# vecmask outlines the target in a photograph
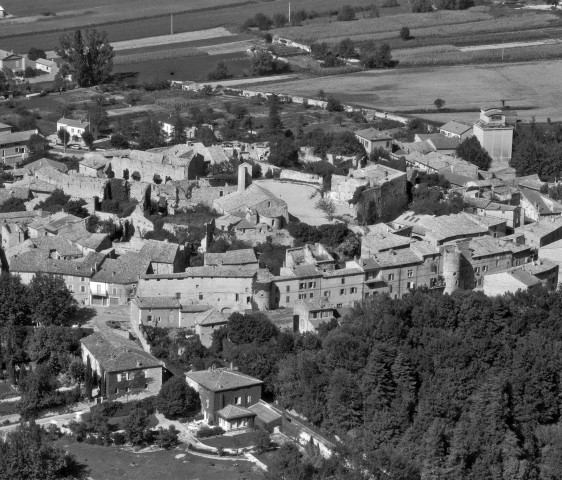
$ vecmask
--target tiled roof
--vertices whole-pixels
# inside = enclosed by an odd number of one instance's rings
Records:
[[[562,222],[560,219],[556,219],[556,222],[549,219],[545,219],[538,222],[533,223],[522,226],[515,229],[515,233],[525,235],[525,237],[540,238],[546,236],[562,227]]]
[[[419,257],[415,252],[408,248],[406,249],[402,249],[380,252],[373,255],[374,260],[383,268],[386,267],[394,267],[402,265],[408,265],[423,262],[423,257]]]
[[[182,303],[181,306],[181,310],[182,312],[191,313],[204,312],[209,310],[214,307],[206,304],[190,303]]]
[[[67,172],[68,168],[66,164],[50,159],[46,158],[42,158],[34,162],[28,164],[23,167],[33,173],[34,171],[44,167],[49,166],[58,170],[62,172]]]
[[[478,217],[462,212],[458,214],[447,215],[435,217],[429,216],[422,216],[420,223],[426,230],[427,234],[439,241],[452,237],[465,236],[469,236],[488,233],[488,228],[477,221]]]
[[[108,164],[110,160],[98,154],[94,153],[85,153],[83,160],[80,161],[79,164],[89,168],[96,169],[96,170],[104,168]]]
[[[258,227],[250,222],[245,218],[243,218],[233,227],[237,230],[253,229],[257,229]]]
[[[453,120],[448,122],[439,129],[453,134],[462,135],[473,128],[472,125],[468,125]]]
[[[107,259],[99,270],[91,280],[95,282],[121,284],[128,284],[137,283],[139,276],[145,275],[148,270],[150,265],[150,260],[137,253],[130,252],[123,255],[117,259]]]
[[[64,117],[57,120],[57,124],[62,124],[71,127],[83,129],[88,127],[89,126],[89,122],[85,121],[83,122],[80,120],[65,118]]]
[[[441,134],[417,134],[417,137],[423,142],[430,142],[431,145],[435,147],[436,150],[450,150],[454,149],[459,145],[459,141],[457,138],[453,138],[447,137]]]
[[[377,130],[373,128],[366,129],[360,130],[354,132],[355,135],[366,139],[370,141],[385,140],[392,140],[392,137],[385,133]]]
[[[227,369],[216,369],[212,370],[206,370],[191,372],[187,372],[185,376],[207,389],[216,392],[238,389],[258,385],[263,385],[262,381],[248,375],[235,371]]]
[[[40,250],[36,251],[31,251],[20,254],[10,260],[10,271],[17,273],[23,272],[34,273],[44,273],[86,277],[91,278],[94,274],[96,265],[102,263],[105,257],[103,254],[95,253],[91,253],[87,256],[81,259],[71,260],[54,259],[48,258],[48,252]]]
[[[173,264],[177,256],[179,247],[178,244],[153,240],[149,240],[140,250],[139,254],[144,256],[157,263],[162,263]]]
[[[384,224],[378,224],[369,227],[369,231],[362,237],[362,250],[368,250],[374,252],[382,251],[394,248],[400,248],[407,247],[410,242],[410,238],[395,234],[391,230],[391,228]]]
[[[521,269],[522,270],[514,270],[506,273],[522,283],[527,286],[531,286],[539,284],[540,280],[530,273],[525,270]]]
[[[257,414],[248,409],[230,404],[215,413],[216,415],[226,420],[231,420],[250,417],[255,417]]]
[[[206,277],[239,278],[252,278],[256,273],[258,267],[252,266],[202,266],[198,267],[189,267],[182,273],[160,274],[145,274],[141,275],[141,278],[146,279],[177,279],[193,277]]]
[[[543,197],[547,197],[542,195],[537,191],[526,188],[521,188],[520,191],[523,196],[534,206],[538,209],[539,214],[546,215],[554,213],[558,213],[562,212],[562,204],[561,204],[551,199],[552,207],[545,201]]]
[[[263,207],[257,206],[256,209],[260,216],[262,216],[270,218],[281,217],[285,215],[286,209],[281,206]]]
[[[241,265],[254,263],[258,262],[255,252],[252,248],[245,249],[231,250],[224,253],[206,253],[204,256],[205,265]]]
[[[526,264],[522,266],[523,269],[533,275],[537,275],[551,270],[557,266],[558,264],[546,259],[539,259],[541,260],[534,261]]]
[[[220,163],[228,162],[229,160],[228,156],[225,153],[222,147],[218,146],[208,146],[207,150],[209,154],[209,159],[213,164]]]
[[[511,246],[505,243],[501,243],[497,241],[492,237],[488,236],[482,236],[470,240],[468,247],[472,252],[472,258],[495,255],[511,251]]]
[[[180,302],[177,297],[167,296],[159,296],[155,297],[137,297],[135,300],[139,308],[150,308],[158,309],[160,308],[177,309],[181,308]]]
[[[34,219],[36,220],[30,224],[29,227],[37,229],[40,228],[44,228],[52,232],[56,232],[60,229],[70,224],[83,223],[84,219],[75,216],[64,212],[58,212],[47,217]]]
[[[37,134],[36,130],[31,130],[27,131],[13,132],[8,132],[0,133],[0,145],[7,145],[13,143],[21,142],[25,142],[29,141],[30,137],[35,134]]]
[[[196,324],[203,326],[211,325],[224,324],[228,323],[228,318],[224,315],[214,308],[213,308],[203,312],[199,313],[195,315],[195,320]]]
[[[62,256],[72,256],[79,257],[83,255],[80,250],[68,240],[59,236],[46,236],[44,237],[35,237],[30,239],[34,246],[40,250],[55,251]]]
[[[315,311],[316,310],[330,310],[334,309],[334,307],[329,300],[321,297],[316,298],[300,300],[297,300],[296,304],[302,304],[309,310]]]
[[[259,402],[248,407],[248,410],[256,414],[258,418],[267,424],[268,423],[282,419],[282,415],[269,406],[268,404],[260,400]]]
[[[323,273],[323,277],[330,278],[342,276],[346,276],[356,274],[360,274],[364,272],[359,268],[357,267],[347,267],[349,268],[344,268],[331,270],[324,272]]]
[[[44,217],[45,213],[40,210],[31,210],[33,211],[10,212],[0,213],[0,222],[5,222],[7,221],[11,223],[14,222],[19,223],[18,221],[25,219],[26,220],[30,219],[33,220],[39,217]]]
[[[439,254],[439,249],[434,246],[426,241],[412,241],[410,244],[410,249],[419,256],[425,257],[426,256],[431,256]]]
[[[101,333],[95,333],[80,340],[83,345],[87,349],[106,372],[117,372],[145,368],[164,367],[163,363],[150,354],[146,352],[134,342],[119,336],[102,335]]]

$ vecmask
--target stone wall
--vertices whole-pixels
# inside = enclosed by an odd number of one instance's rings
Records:
[[[312,183],[320,185],[323,183],[323,179],[319,175],[300,172],[292,170],[282,169],[280,173],[280,179],[296,181],[301,182]]]
[[[222,187],[209,187],[203,186],[194,188],[191,192],[191,202],[199,204],[200,203],[210,206],[212,206],[214,200],[235,192],[237,191],[237,185],[227,185]]]
[[[35,177],[50,184],[54,185],[63,190],[64,193],[75,198],[81,198],[87,200],[97,196],[100,200],[104,199],[105,191],[108,180],[97,178],[81,176],[77,172],[72,171],[67,175],[49,167],[38,170],[35,174]]]

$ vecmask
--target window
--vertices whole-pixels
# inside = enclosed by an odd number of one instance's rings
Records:
[[[340,303],[336,305],[336,308],[341,308],[344,306],[342,305],[344,304]]]
[[[235,294],[235,301],[237,301],[238,303],[239,299],[239,294]]]
[[[480,273],[480,267],[475,267],[474,269],[474,273],[477,275],[481,274]]]
[[[69,284],[68,287],[69,291],[73,292],[74,290],[74,288],[72,284]]]
[[[314,294],[312,291],[309,295],[310,298],[313,298]]]
[[[86,278],[85,280],[85,277],[81,277],[80,281],[81,279],[81,282],[85,282]]]
[[[413,276],[413,269],[412,271],[411,269],[407,271],[407,277],[410,278]]]
[[[298,296],[299,300],[306,299],[306,294],[299,294]]]
[[[86,287],[83,285],[81,285],[80,288],[80,290],[82,293],[86,292]]]
[[[152,321],[152,315],[147,315],[147,321],[150,322]]]
[[[340,289],[340,295],[345,295],[346,293],[346,289]]]
[[[301,290],[306,288],[306,282],[300,282],[299,285],[299,289]]]
[[[316,282],[308,282],[308,288],[315,288],[316,286]]]
[[[341,284],[345,284],[345,278],[341,278]]]
[[[198,295],[199,300],[203,300],[203,294],[201,293],[199,293],[199,297]]]
[[[114,286],[112,289],[112,294],[115,295],[117,294],[117,290]]]
[[[286,286],[286,292],[290,292],[290,286]]]
[[[389,293],[392,293],[393,289],[392,285],[389,285],[388,289],[389,287]]]
[[[251,297],[249,296],[247,297],[246,298],[246,303],[251,303]]]
[[[252,397],[251,395],[247,395],[246,399],[246,403],[249,404],[252,402]]]
[[[118,382],[122,381],[122,376],[121,374],[117,374],[117,380]]]
[[[324,294],[325,297],[329,297],[330,295],[330,291],[325,291]]]
[[[286,296],[286,303],[289,303],[290,301],[290,297],[288,296]]]
[[[352,294],[357,293],[357,287],[353,287],[350,289],[350,293]]]
[[[394,279],[394,274],[388,274],[388,281],[393,281]]]
[[[145,382],[144,387],[145,390],[148,389],[148,384],[146,383]]]
[[[235,405],[241,405],[242,403],[242,397],[235,397]]]
[[[482,271],[484,272],[488,271],[488,265],[487,267],[486,265],[482,267]]]

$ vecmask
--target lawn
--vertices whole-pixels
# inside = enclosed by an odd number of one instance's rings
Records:
[[[182,450],[161,451],[152,453],[137,454],[120,450],[116,448],[90,445],[76,442],[68,438],[62,438],[56,442],[56,445],[74,455],[77,461],[87,465],[89,472],[89,478],[96,480],[152,480],[160,478],[171,480],[216,480],[220,479],[237,480],[257,480],[261,475],[254,471],[253,464],[239,459],[231,460],[216,460],[199,457]],[[176,455],[186,455],[178,459]]]
[[[559,87],[558,79],[562,78],[562,59],[547,62],[532,62],[509,64],[490,64],[474,66],[464,66],[400,69],[380,71],[371,71],[342,76],[316,78],[313,83],[309,80],[291,81],[252,87],[256,90],[315,97],[322,88],[328,94],[332,94],[342,101],[389,111],[409,110],[419,108],[434,108],[433,103],[436,98],[444,98],[448,107],[460,109],[496,105],[504,98],[508,105],[529,107],[529,109],[518,113],[520,118],[530,120],[531,116],[536,116],[537,121],[562,120],[562,111],[559,107],[562,103],[562,92]],[[446,115],[449,119],[455,115]]]
[[[201,442],[209,446],[217,448],[231,448],[233,449],[249,447],[255,444],[253,432],[248,432],[240,434],[231,436],[220,436],[208,439],[200,439]]]

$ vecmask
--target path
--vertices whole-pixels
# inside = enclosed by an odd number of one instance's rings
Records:
[[[306,78],[303,74],[285,74],[283,75],[269,76],[265,77],[249,78],[244,78],[214,82],[201,82],[205,85],[208,85],[212,87],[215,87],[219,85],[226,87],[245,85],[249,85],[262,83],[283,81],[288,80],[298,80]]]
[[[514,48],[535,46],[560,44],[562,40],[558,39],[548,39],[544,40],[541,40],[525,42],[516,42],[496,44],[480,45],[461,47],[458,49],[463,52],[467,52],[483,50],[495,50],[507,48]]]

